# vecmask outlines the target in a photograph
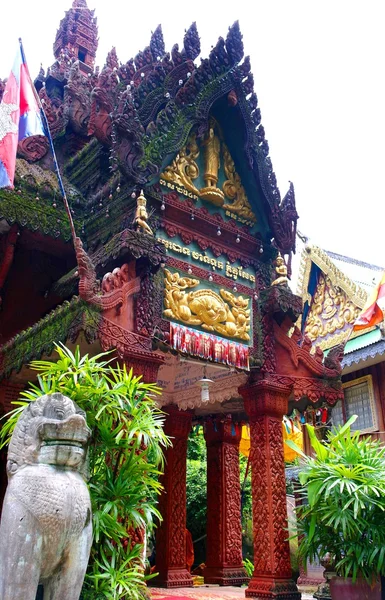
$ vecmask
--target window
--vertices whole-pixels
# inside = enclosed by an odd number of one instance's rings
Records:
[[[358,415],[358,418],[351,428],[354,431],[358,430],[363,433],[370,432],[378,430],[378,426],[375,402],[372,379],[372,375],[369,375],[343,384],[344,392],[344,400],[338,402],[332,410],[332,419],[333,425],[340,425],[344,423],[353,415]]]
[[[84,48],[80,47],[79,46],[78,53],[78,59],[83,62],[87,61],[86,60],[87,52]]]

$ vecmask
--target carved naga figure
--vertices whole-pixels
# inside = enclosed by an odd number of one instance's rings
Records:
[[[86,425],[85,414],[73,401],[59,393],[40,397],[29,405],[22,414],[13,433],[8,452],[7,471],[9,481],[4,503],[0,528],[0,600],[35,600],[39,582],[44,588],[44,600],[78,600],[87,566],[92,539],[92,526],[90,497],[85,481],[87,474],[87,449],[91,431]]]

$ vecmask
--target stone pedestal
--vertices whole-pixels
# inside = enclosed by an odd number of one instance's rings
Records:
[[[291,580],[290,550],[288,541],[286,495],[283,448],[282,417],[287,411],[289,389],[277,383],[263,380],[256,383],[241,387],[239,391],[244,399],[245,408],[250,420],[253,514],[254,560],[254,572],[245,596],[251,598],[282,600],[300,600],[300,594],[295,583]]]
[[[186,567],[186,473],[187,439],[191,428],[192,414],[187,411],[181,411],[175,407],[166,407],[167,416],[164,429],[166,434],[172,437],[173,447],[166,449],[166,462],[164,475],[161,479],[164,490],[160,498],[159,507],[163,520],[157,530],[156,545],[156,571],[160,574],[151,582],[157,586],[169,588],[176,587],[192,587],[192,578]]]
[[[243,568],[242,555],[241,498],[239,464],[239,445],[241,434],[240,428],[236,429],[230,416],[208,421],[205,425],[205,436],[207,447],[207,555],[204,576],[205,583],[234,586],[243,584],[249,581]]]

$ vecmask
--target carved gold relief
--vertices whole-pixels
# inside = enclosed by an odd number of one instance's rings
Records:
[[[219,294],[209,289],[201,289],[193,291],[186,290],[199,286],[200,280],[182,276],[176,272],[172,273],[165,268],[165,294],[164,298],[165,308],[163,316],[170,319],[175,319],[191,326],[199,326],[208,331],[218,333],[222,336],[236,338],[246,341],[250,340],[250,317],[249,298],[245,298],[241,295],[237,296],[228,290],[221,289]]]
[[[246,195],[245,189],[242,185],[240,176],[236,172],[234,162],[226,145],[217,133],[218,126],[215,121],[211,118],[208,134],[201,143],[201,148],[197,145],[196,135],[192,132],[186,146],[182,148],[174,160],[165,169],[161,174],[161,178],[168,182],[181,186],[196,196],[215,205],[220,206],[241,218],[255,224],[256,219]],[[198,189],[194,182],[199,177],[200,173],[197,162],[202,148],[204,168],[203,177],[206,186]],[[218,186],[219,175],[221,166],[221,156],[226,179],[221,190]],[[225,197],[231,202],[225,204]]]
[[[242,217],[255,222],[256,218],[248,201],[244,187],[242,186],[240,177],[236,172],[234,162],[226,145],[223,143],[224,168],[227,179],[223,185],[223,191],[227,198],[233,201],[231,204],[226,204],[222,207]]]
[[[353,324],[358,315],[361,311],[360,307],[356,306],[347,296],[345,292],[338,286],[333,284],[329,276],[321,273],[319,280],[316,292],[315,292],[306,323],[305,333],[309,336],[312,341],[326,336],[335,334],[338,331],[344,329],[348,324]]]
[[[197,179],[199,175],[199,167],[195,161],[199,156],[199,149],[196,140],[195,134],[192,134],[189,139],[188,143],[179,153],[169,166],[167,166],[161,176],[165,180],[182,186],[189,191],[196,195],[199,195],[199,191],[193,183],[193,180]]]

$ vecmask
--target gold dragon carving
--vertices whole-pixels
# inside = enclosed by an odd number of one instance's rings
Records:
[[[312,341],[332,335],[346,328],[347,325],[352,325],[361,311],[359,307],[355,305],[337,285],[333,285],[332,281],[328,275],[321,274],[319,280],[316,292],[315,292],[306,323],[305,333]]]
[[[200,149],[197,143],[195,133],[191,134],[186,145],[181,150],[168,167],[161,173],[161,177],[168,182],[181,186],[195,195],[217,206],[221,206],[235,214],[254,223],[256,219],[248,199],[240,177],[236,171],[234,162],[226,145],[215,132],[215,121],[210,121],[209,133],[202,143],[202,147],[204,155],[204,169],[203,178],[206,185],[199,190],[193,182],[201,175],[197,162],[200,155]],[[223,160],[223,166],[226,178],[220,190],[218,186],[218,175],[221,162],[220,158],[222,154]],[[225,197],[231,202],[225,204]]]
[[[165,269],[165,288],[164,299],[165,309],[162,316],[169,319],[175,319],[191,326],[199,326],[207,331],[214,332],[226,337],[236,338],[246,341],[250,341],[250,316],[249,299],[241,295],[237,296],[228,290],[220,289],[219,294],[209,289],[189,290],[198,286],[201,281]]]

